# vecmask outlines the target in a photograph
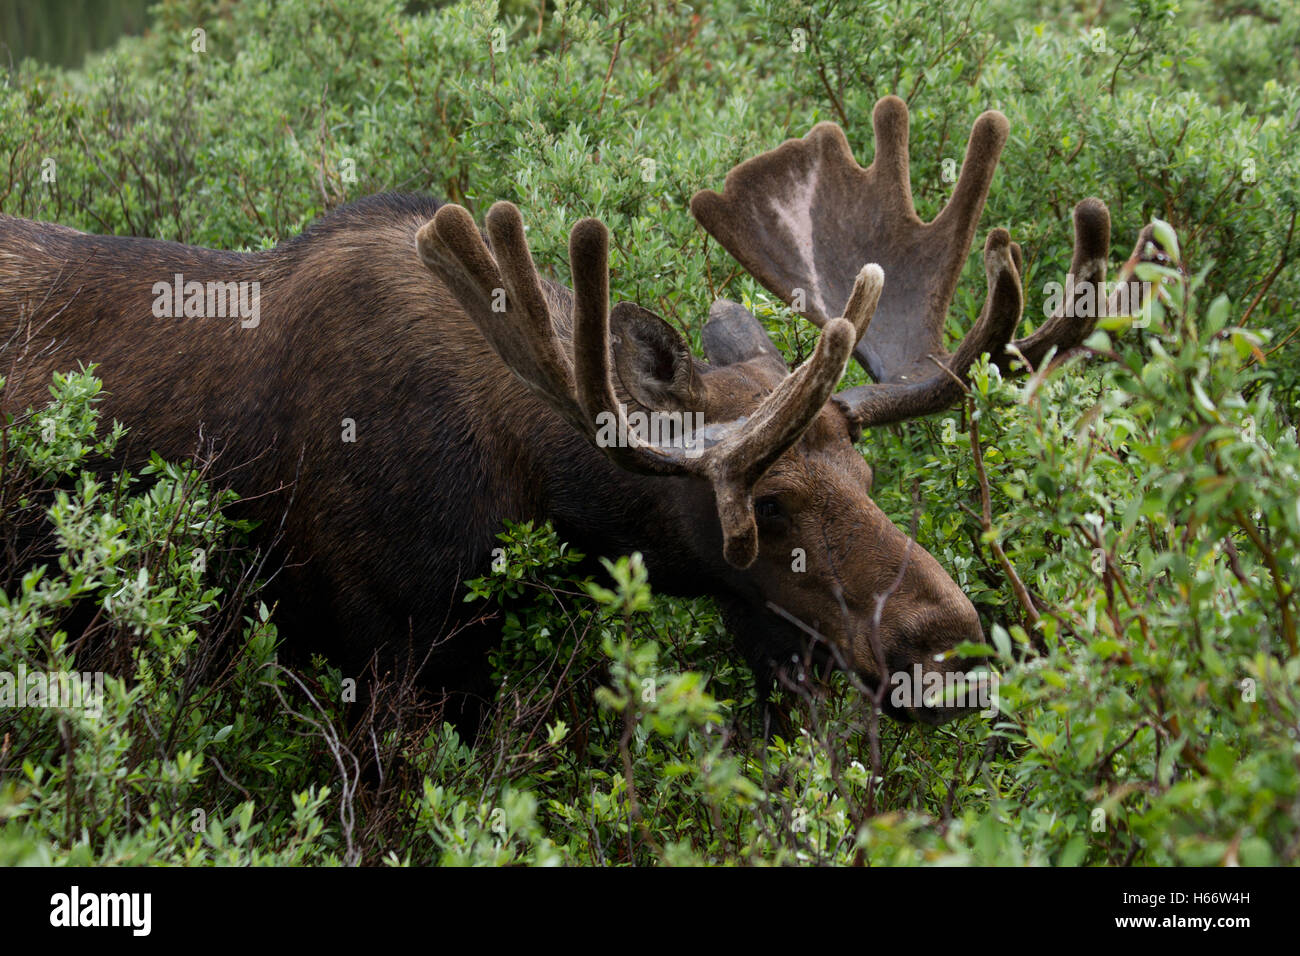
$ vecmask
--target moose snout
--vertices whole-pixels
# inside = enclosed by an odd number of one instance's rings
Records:
[[[981,658],[953,654],[953,649],[964,643],[984,643],[985,637],[976,608],[956,584],[944,574],[941,582],[930,577],[931,595],[908,615],[899,635],[885,655],[888,668],[885,699],[894,714],[936,726],[971,712],[991,712],[994,708],[995,679]]]

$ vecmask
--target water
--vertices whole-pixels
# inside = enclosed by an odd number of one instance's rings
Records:
[[[81,65],[87,53],[104,49],[124,35],[139,35],[149,25],[148,8],[154,0],[0,0],[0,70],[29,57],[50,64],[73,68]]]

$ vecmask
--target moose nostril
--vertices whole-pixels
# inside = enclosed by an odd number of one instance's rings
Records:
[[[908,670],[917,662],[925,668],[953,669],[977,662],[973,659],[948,657],[945,653],[963,643],[985,643],[985,636],[975,607],[962,595],[961,602],[949,601],[931,609],[912,622],[907,628],[887,662],[891,671]],[[936,655],[944,655],[944,661],[935,661]]]
[[[887,698],[895,715],[926,724],[938,725],[966,714],[989,711],[996,692],[996,683],[990,683],[986,661],[980,656],[969,657],[951,652],[962,643],[983,643],[984,634],[974,607],[968,603],[964,606],[959,603],[933,608],[913,622],[888,656]]]

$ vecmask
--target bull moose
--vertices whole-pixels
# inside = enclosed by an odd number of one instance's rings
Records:
[[[142,238],[94,236],[58,225],[0,216],[0,313],[12,363],[23,353],[24,373],[10,376],[3,403],[11,414],[38,403],[52,371],[94,362],[105,386],[104,412],[131,430],[114,466],[137,464],[151,450],[177,460],[192,455],[199,430],[221,448],[232,484],[267,528],[278,529],[292,554],[277,583],[281,628],[357,672],[376,653],[382,669],[423,664],[422,683],[464,714],[492,695],[486,663],[493,622],[467,626],[460,584],[486,572],[505,520],[550,519],[563,537],[588,554],[641,552],[659,593],[715,597],[731,633],[759,675],[808,650],[878,686],[889,672],[962,666],[942,652],[984,636],[975,607],[933,557],[896,527],[870,499],[872,470],[854,443],[865,429],[941,411],[960,398],[967,369],[983,352],[1009,373],[1081,344],[1094,325],[1064,308],[1008,351],[1022,314],[1021,254],[1004,229],[992,229],[983,248],[988,295],[974,327],[951,355],[942,346],[944,324],[1009,128],[1003,114],[989,110],[975,121],[951,201],[929,224],[917,217],[909,189],[908,108],[887,96],[874,107],[876,156],[865,170],[854,159],[841,128],[828,123],[732,169],[720,194],[702,190],[690,203],[697,221],[764,286],[822,329],[813,355],[791,373],[757,319],[734,302],[715,302],[703,332],[704,362],[666,321],[635,303],[608,304],[608,235],[598,219],[578,221],[570,234],[571,291],[538,276],[516,207],[501,201],[487,211],[484,236],[464,208],[408,195],[376,195],[340,208],[267,252],[231,253]],[[157,285],[173,280],[257,290],[257,321],[159,317]],[[1105,280],[1110,219],[1102,201],[1087,198],[1075,208],[1074,289]],[[655,441],[627,423],[635,412],[680,412],[702,425],[678,441]],[[874,382],[835,392],[851,355],[864,365]],[[625,441],[600,440],[599,421],[615,422]],[[340,440],[344,420],[354,423],[356,441]]]

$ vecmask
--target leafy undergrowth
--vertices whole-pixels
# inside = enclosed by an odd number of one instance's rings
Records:
[[[580,558],[547,527],[513,526],[501,535],[503,558],[466,593],[503,616],[503,641],[492,661],[501,689],[496,710],[473,747],[420,709],[408,689],[390,688],[390,712],[348,716],[346,683],[322,662],[304,672],[277,663],[274,626],[256,596],[255,559],[196,470],[158,463],[107,488],[83,469],[116,438],[95,439],[97,381],[87,372],[56,378],[51,405],[7,424],[2,488],[11,563],[0,608],[0,674],[107,671],[99,706],[18,706],[1,708],[0,862],[371,863],[1292,863],[1300,824],[1294,607],[1300,447],[1271,411],[1266,387],[1244,399],[1239,368],[1259,348],[1254,334],[1232,325],[1226,299],[1198,308],[1199,279],[1173,278],[1144,335],[1096,333],[1091,364],[1076,359],[1053,375],[1011,384],[985,364],[976,371],[965,425],[935,428],[921,492],[946,506],[925,510],[918,539],[950,565],[985,612],[1000,683],[999,714],[931,729],[872,720],[870,700],[836,676],[785,692],[786,729],[765,742],[753,690],[710,603],[656,599],[637,554],[609,562],[603,584],[574,574]],[[17,551],[22,528],[45,519],[55,536],[49,555]],[[995,539],[1018,571],[1028,599],[1018,598],[990,551]],[[987,532],[964,503],[984,489],[999,518]],[[920,429],[875,440],[875,455],[903,454],[901,443],[925,439]],[[876,491],[886,506],[910,506],[901,478]]]
[[[871,157],[870,106],[885,92],[905,96],[912,110],[912,181],[919,212],[928,219],[946,198],[971,120],[986,107],[1003,109],[1014,128],[984,216],[1025,245],[1028,322],[1068,265],[1072,203],[1095,193],[1110,205],[1117,265],[1140,227],[1155,216],[1176,224],[1189,272],[1150,273],[1166,292],[1145,326],[1107,329],[1051,375],[1009,381],[981,365],[964,409],[866,436],[876,501],[904,528],[920,496],[916,536],[978,604],[1000,676],[999,715],[931,729],[876,720],[862,695],[837,675],[785,691],[777,736],[764,739],[762,708],[712,605],[655,597],[636,556],[615,556],[599,581],[577,574],[577,557],[545,526],[504,529],[502,569],[470,584],[467,595],[506,622],[493,662],[503,690],[478,741],[464,743],[409,686],[384,688],[361,713],[350,682],[323,660],[285,664],[259,584],[271,571],[224,510],[234,496],[209,486],[210,463],[161,463],[108,480],[88,470],[122,435],[97,419],[93,370],[57,377],[49,407],[5,418],[0,446],[0,676],[90,673],[99,707],[0,705],[0,863],[764,863],[1294,864],[1300,849],[1297,617],[1300,457],[1295,428],[1299,283],[1291,263],[1300,179],[1291,142],[1300,109],[1294,23],[1266,1],[1221,16],[1218,5],[1143,0],[1090,15],[1061,2],[1027,23],[999,0],[939,9],[930,4],[722,3],[703,8],[633,2],[609,13],[468,2],[412,15],[397,2],[278,3],[163,0],[149,36],[126,40],[75,74],[26,63],[0,86],[0,149],[12,171],[0,209],[105,233],[149,235],[225,248],[266,247],[344,201],[384,189],[425,190],[481,210],[505,197],[524,209],[537,262],[564,268],[567,227],[584,214],[603,217],[614,235],[612,294],[653,307],[696,339],[714,293],[746,301],[792,361],[808,354],[814,336],[694,228],[686,202],[739,161],[829,118],[843,123],[860,161]],[[952,337],[971,327],[985,283],[973,254],[952,311]],[[207,28],[207,53],[190,49],[194,24]]]

